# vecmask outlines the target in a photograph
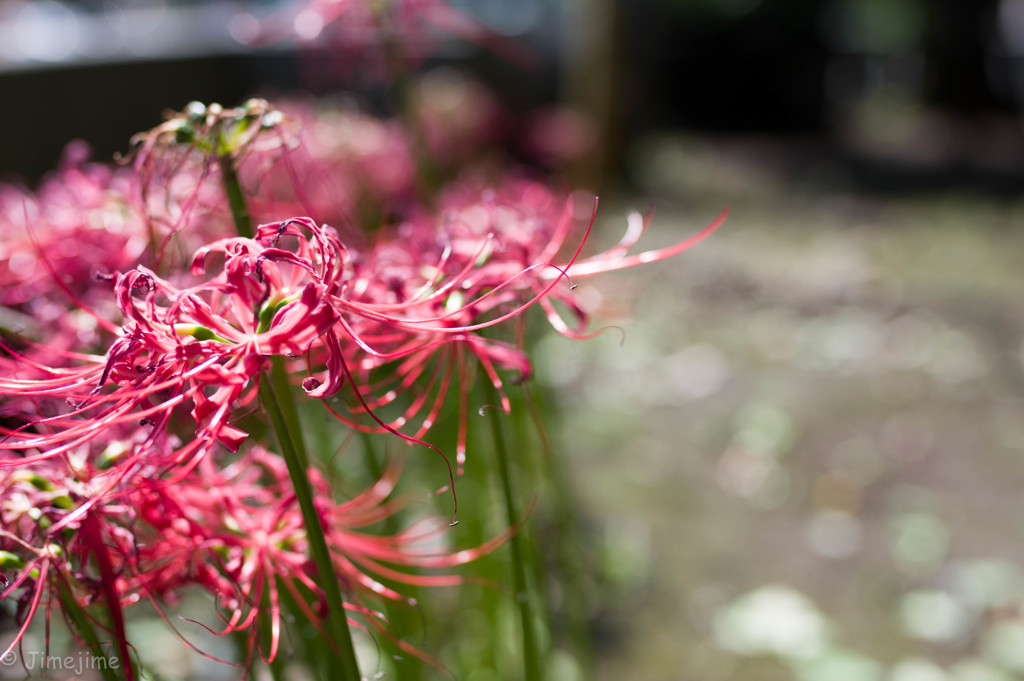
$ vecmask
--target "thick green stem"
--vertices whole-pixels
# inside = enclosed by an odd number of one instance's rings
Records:
[[[524,674],[525,681],[539,681],[543,678],[540,651],[537,635],[526,561],[528,553],[523,528],[510,537],[510,548],[512,561],[515,596],[521,619]],[[507,522],[510,527],[521,521],[517,507],[513,474],[502,421],[502,415],[497,408],[489,408],[488,412],[494,441],[495,454],[498,466],[498,473],[502,487]],[[488,397],[491,404],[497,404],[496,390],[485,381]]]
[[[290,384],[284,358],[280,356],[275,356],[272,361],[269,377],[275,395],[284,396],[289,399],[282,399],[279,403],[285,423],[288,425],[290,435],[296,451],[299,456],[304,469],[308,469],[309,464],[305,440],[295,401],[292,397]]]
[[[234,223],[239,236],[252,239],[255,233],[252,220],[232,157],[228,153],[217,157],[221,173],[222,182],[228,201]]]
[[[284,457],[304,521],[311,556],[317,568],[317,583],[324,595],[327,608],[325,631],[333,643],[337,654],[336,678],[346,681],[359,681],[360,676],[341,592],[319,514],[315,506],[312,488],[309,481],[306,454],[298,450],[293,433],[300,433],[301,425],[296,421],[289,423],[281,403],[291,399],[290,395],[278,395],[269,376],[264,376],[259,388],[261,398],[267,409]]]
[[[273,357],[270,371],[260,380],[259,393],[271,419],[303,517],[310,553],[318,572],[316,581],[323,593],[327,609],[327,618],[324,628],[337,654],[337,668],[331,665],[333,677],[346,681],[357,681],[361,679],[349,628],[344,603],[319,514],[316,509],[308,476],[309,463],[298,413],[293,400],[283,357]],[[251,216],[232,157],[229,152],[217,155],[223,185],[237,233],[242,237],[251,238],[255,235]]]

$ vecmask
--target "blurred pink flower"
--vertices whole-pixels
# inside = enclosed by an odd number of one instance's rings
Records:
[[[361,241],[364,237],[361,227],[373,227],[377,225],[360,225],[355,230],[351,228],[362,212],[393,212],[409,204],[414,200],[417,169],[408,137],[399,122],[383,120],[362,113],[352,106],[322,107],[315,111],[312,106],[297,101],[282,105],[281,110],[300,130],[299,143],[281,153],[274,151],[250,154],[241,160],[240,172],[244,185],[250,189],[251,209],[257,220],[270,221],[281,215],[307,215],[342,230],[348,241]]]
[[[234,36],[242,43],[263,44],[292,39],[300,44],[324,46],[337,57],[337,68],[350,75],[358,71],[377,80],[392,80],[426,60],[445,35],[454,36],[479,45],[515,63],[532,64],[532,56],[524,47],[504,37],[466,13],[455,9],[444,0],[301,0],[290,4],[281,10],[259,19],[249,14],[238,14],[233,22]]]
[[[434,68],[415,81],[411,90],[412,97],[411,112],[433,165],[448,169],[465,168],[467,163],[490,151],[500,139],[505,122],[502,110],[495,94],[472,76],[452,68]]]
[[[68,144],[58,169],[44,179],[36,193],[11,185],[0,185],[0,328],[17,332],[18,336],[46,344],[32,348],[33,357],[47,364],[66,365],[65,352],[97,347],[103,339],[103,328],[113,328],[106,320],[115,314],[108,284],[97,276],[127,268],[139,260],[147,246],[141,218],[129,201],[131,179],[128,171],[88,161],[89,151],[83,141]]]

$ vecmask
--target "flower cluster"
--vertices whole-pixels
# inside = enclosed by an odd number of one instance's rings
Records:
[[[621,243],[598,255],[582,255],[594,219],[543,182],[507,174],[492,181],[461,178],[428,203],[416,200],[416,154],[405,132],[385,122],[349,112],[315,113],[296,104],[281,111],[255,99],[236,110],[195,104],[138,140],[132,166],[118,169],[86,162],[77,147],[38,193],[0,188],[0,307],[3,350],[0,357],[0,599],[15,602],[21,637],[45,598],[60,601],[67,612],[101,601],[111,614],[105,625],[125,645],[122,608],[139,601],[166,603],[190,586],[212,594],[220,623],[201,625],[216,633],[247,632],[253,652],[272,660],[279,651],[283,592],[316,627],[323,626],[331,607],[320,578],[339,581],[349,615],[390,637],[373,598],[404,599],[390,584],[439,585],[458,583],[458,576],[420,571],[454,567],[492,551],[509,533],[470,549],[452,550],[435,541],[447,527],[423,521],[384,535],[368,530],[399,513],[402,503],[391,499],[399,469],[392,467],[370,488],[347,499],[317,469],[316,461],[304,461],[314,517],[304,508],[294,473],[253,434],[274,366],[284,370],[286,398],[321,402],[327,413],[356,430],[387,433],[423,446],[447,404],[457,412],[456,473],[466,462],[468,411],[476,372],[491,384],[509,410],[502,376],[528,379],[533,368],[522,346],[493,331],[538,306],[556,330],[575,339],[588,336],[588,316],[571,291],[580,278],[673,256],[711,233],[723,218],[686,241],[655,251],[632,254],[647,219],[633,214]],[[387,205],[394,222],[358,231],[351,212],[364,202]],[[322,528],[334,577],[311,562],[311,519]],[[259,627],[269,627],[269,646],[257,645]],[[244,234],[249,209],[260,224]]]
[[[47,363],[60,362],[58,352],[97,345],[100,331],[114,311],[108,288],[96,276],[132,267],[147,246],[141,218],[131,201],[131,172],[108,165],[90,162],[88,149],[82,141],[68,145],[58,170],[46,178],[34,194],[14,185],[0,185],[0,330],[27,339],[46,342],[49,349],[41,359]],[[100,313],[91,317],[89,309]]]

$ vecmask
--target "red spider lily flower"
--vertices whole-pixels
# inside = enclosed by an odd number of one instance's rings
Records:
[[[155,432],[161,432],[178,406],[191,401],[198,437],[184,446],[162,464],[179,464],[204,454],[216,440],[236,451],[246,434],[228,422],[235,410],[254,401],[260,373],[272,355],[296,356],[307,352],[336,322],[336,312],[323,299],[337,289],[344,251],[337,239],[307,219],[262,226],[259,240],[236,238],[214,243],[198,252],[192,270],[201,275],[211,253],[222,252],[225,258],[223,272],[196,286],[182,289],[142,267],[118,276],[114,293],[124,319],[120,335],[103,358],[93,358],[83,367],[60,371],[51,369],[45,378],[0,378],[0,393],[30,399],[62,397],[74,406],[69,413],[32,420],[25,426],[7,432],[0,450],[39,451],[15,460],[0,460],[0,466],[48,458],[68,452],[112,428],[134,422],[156,426]],[[295,252],[277,247],[279,238],[296,237]],[[313,237],[307,238],[298,226],[308,227]]]
[[[7,652],[16,646],[42,604],[49,617],[50,601],[73,595],[81,608],[102,599],[111,615],[112,633],[126,661],[129,657],[121,609],[147,599],[160,611],[186,587],[199,586],[215,596],[220,624],[204,628],[219,634],[244,631],[250,638],[251,652],[270,662],[278,653],[282,628],[282,588],[312,623],[320,627],[327,616],[308,551],[304,521],[283,459],[258,446],[249,448],[222,467],[209,455],[183,475],[162,475],[146,466],[130,478],[109,466],[110,458],[132,457],[137,440],[84,444],[66,457],[54,457],[0,469],[0,571],[5,572],[0,599],[16,598],[18,631]],[[420,573],[455,567],[485,555],[505,542],[512,530],[469,550],[450,550],[440,540],[448,524],[423,520],[392,536],[377,536],[364,530],[389,518],[405,506],[403,499],[390,499],[400,470],[392,465],[373,486],[348,501],[337,503],[327,481],[313,469],[309,474],[335,568],[353,622],[394,640],[399,647],[432,662],[430,657],[398,639],[384,618],[372,608],[374,599],[409,600],[379,579],[419,586],[457,585],[465,581],[457,575]]]
[[[264,100],[253,98],[236,108],[227,109],[216,103],[191,102],[182,112],[170,112],[163,124],[133,137],[131,157],[134,182],[133,196],[140,214],[144,215],[156,261],[160,261],[172,237],[182,239],[185,250],[192,250],[199,244],[234,230],[227,227],[231,220],[221,184],[210,179],[224,181],[250,155],[266,165],[298,144],[298,133],[293,121]]]
[[[579,257],[593,221],[593,214],[583,236],[569,243],[575,221],[571,204],[564,203],[547,187],[536,182],[512,181],[495,190],[481,190],[467,183],[440,199],[440,218],[418,217],[383,233],[367,254],[352,256],[353,274],[342,298],[331,298],[339,314],[338,324],[354,343],[344,344],[342,367],[361,390],[355,405],[329,404],[336,416],[354,427],[369,430],[395,430],[412,426],[411,437],[420,439],[432,425],[453,383],[457,383],[461,415],[457,459],[460,471],[464,462],[467,394],[472,382],[466,373],[469,358],[474,358],[500,395],[502,409],[509,408],[498,369],[515,371],[524,379],[533,371],[527,355],[515,345],[481,335],[481,331],[519,316],[534,303],[540,305],[556,330],[575,339],[589,336],[587,316],[571,293],[571,279],[663,259],[685,250],[713,232],[725,218],[724,214],[695,237],[656,251],[629,255],[647,221],[634,215],[621,243],[604,253],[583,259]],[[402,405],[388,417],[376,411],[391,405]],[[376,424],[360,423],[358,415],[369,414]],[[575,318],[566,322],[556,303]]]
[[[308,550],[304,522],[283,460],[259,447],[252,448],[221,470],[207,457],[188,475],[171,483],[168,479],[142,481],[126,491],[117,507],[125,517],[110,516],[114,522],[133,528],[131,536],[111,537],[121,576],[117,584],[125,604],[144,598],[156,603],[172,600],[183,587],[196,584],[215,596],[220,624],[204,628],[218,634],[247,632],[253,651],[269,662],[278,654],[283,618],[280,588],[284,588],[310,621],[320,627],[325,615]],[[378,536],[360,531],[393,515],[403,506],[402,500],[389,500],[400,470],[393,466],[373,486],[345,503],[334,502],[328,484],[315,470],[309,473],[338,578],[342,583],[347,606],[366,626],[390,636],[385,621],[371,608],[368,598],[409,600],[377,581],[374,574],[400,583],[428,586],[454,585],[464,581],[459,576],[410,574],[402,568],[449,568],[478,559],[507,540],[507,532],[474,549],[456,551],[438,547],[437,539],[448,526],[440,522],[428,527],[414,525],[393,536]],[[265,639],[257,630],[269,621]],[[269,640],[269,648],[261,649],[256,641]]]
[[[197,251],[192,272],[201,277],[214,253],[223,257],[222,272],[194,286],[181,289],[142,266],[116,278],[115,297],[124,319],[121,334],[102,359],[75,370],[55,371],[40,379],[0,378],[0,392],[31,398],[67,398],[74,406],[71,413],[34,420],[31,428],[9,430],[0,450],[39,450],[30,461],[65,453],[109,428],[140,420],[163,431],[176,408],[191,401],[198,436],[161,464],[176,465],[197,460],[217,441],[236,451],[247,435],[229,421],[241,407],[254,403],[259,376],[271,356],[306,357],[311,369],[302,386],[311,397],[330,398],[350,382],[356,401],[348,406],[333,400],[327,406],[341,420],[363,430],[390,431],[418,444],[433,424],[454,381],[458,386],[461,417],[457,459],[460,471],[464,461],[469,358],[474,358],[500,395],[500,407],[510,409],[498,370],[514,370],[524,377],[532,372],[528,357],[514,345],[484,336],[479,332],[514,318],[539,303],[557,330],[574,338],[587,337],[587,319],[562,278],[600,273],[665,258],[686,249],[718,227],[725,215],[693,238],[657,251],[628,256],[646,223],[634,217],[622,242],[605,253],[579,259],[590,225],[569,255],[561,254],[574,224],[572,212],[545,185],[512,181],[499,189],[476,192],[464,185],[441,200],[441,219],[414,218],[385,233],[366,254],[348,253],[332,230],[303,217],[261,226],[254,240],[238,237],[217,241]],[[562,304],[576,320],[568,324],[554,305]],[[296,243],[294,251],[279,247],[282,240]]]
[[[0,569],[12,569],[16,572],[11,579],[4,578],[0,599],[17,598],[16,620],[19,628],[3,657],[18,645],[46,596],[46,613],[49,618],[53,600],[59,600],[67,607],[69,598],[74,598],[79,607],[101,598],[107,603],[114,638],[118,643],[128,679],[133,679],[119,597],[116,590],[116,578],[110,556],[101,538],[100,520],[95,514],[78,512],[80,502],[103,487],[90,477],[94,469],[81,460],[82,468],[73,468],[65,460],[49,459],[25,466],[0,468],[0,515],[4,528],[0,530]]]

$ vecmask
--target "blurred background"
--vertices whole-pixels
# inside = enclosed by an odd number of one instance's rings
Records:
[[[554,438],[569,460],[583,532],[599,680],[1005,681],[1024,677],[1024,512],[1016,500],[1024,486],[1024,272],[1019,264],[1024,247],[1024,139],[1020,118],[1024,76],[1024,0],[452,0],[452,4],[529,50],[525,66],[455,38],[444,38],[422,69],[455,68],[482,79],[518,121],[558,105],[587,152],[564,170],[576,183],[602,194],[599,241],[613,243],[628,208],[656,208],[648,245],[665,245],[695,231],[728,205],[730,220],[712,239],[680,257],[641,270],[607,276],[586,293],[616,331],[576,344],[551,333],[538,353],[539,379],[561,397]],[[289,11],[289,2],[121,0],[8,0],[0,7],[0,175],[32,183],[55,166],[69,139],[88,139],[100,160],[127,150],[128,138],[193,99],[233,105],[252,94],[358,92],[366,101],[387,108],[356,68],[336,68],[323,41],[253,43],[251,20]],[[526,146],[510,140],[510,155],[537,162]]]
[[[1024,4],[1018,0],[932,0],[522,0],[513,5],[499,0],[452,0],[449,4],[528,50],[529,58],[513,63],[499,53],[443,34],[424,67],[450,63],[472,70],[499,91],[505,105],[516,111],[558,102],[580,106],[599,124],[606,171],[621,180],[628,151],[649,131],[680,129],[720,134],[771,135],[790,144],[770,153],[798,176],[821,179],[821,163],[829,163],[831,175],[870,191],[899,191],[967,185],[1012,195],[1022,166],[1018,113],[1024,79]],[[253,94],[302,90],[318,96],[341,89],[372,91],[372,80],[348,63],[326,68],[335,42],[366,40],[356,32],[329,39],[300,15],[301,4],[284,0],[6,0],[0,4],[0,81],[4,95],[0,172],[16,172],[32,180],[53,167],[67,138],[87,138],[102,158],[125,148],[126,135],[145,129],[167,108],[178,110],[189,100],[235,102]],[[257,26],[269,17],[299,38],[273,40],[258,35]]]

